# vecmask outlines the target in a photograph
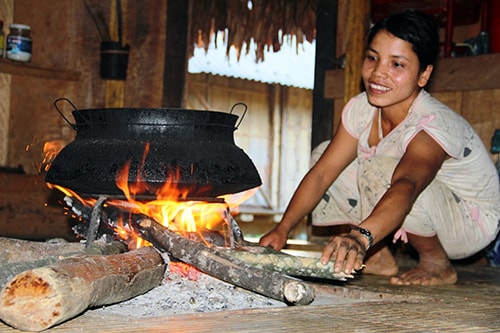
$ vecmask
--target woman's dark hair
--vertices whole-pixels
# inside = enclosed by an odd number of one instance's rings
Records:
[[[418,11],[411,10],[407,10],[402,12],[391,15],[374,24],[369,31],[367,39],[367,45],[370,45],[375,35],[382,30],[386,30],[391,34],[411,44],[419,60],[419,65],[420,71],[424,71],[428,65],[434,65],[439,56],[439,41],[438,26],[435,20],[430,16]]]

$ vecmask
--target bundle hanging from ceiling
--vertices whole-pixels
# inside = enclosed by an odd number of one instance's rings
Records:
[[[299,0],[295,1],[281,0],[197,0],[191,2],[191,21],[190,26],[191,36],[190,47],[201,47],[207,50],[213,35],[215,34],[215,41],[218,33],[224,33],[226,45],[226,54],[229,55],[230,48],[234,47],[237,51],[237,56],[239,60],[243,47],[247,48],[243,51],[248,53],[250,44],[255,43],[255,56],[257,62],[264,60],[264,50],[279,51],[286,38],[295,41],[297,48],[304,40],[310,42],[316,37],[316,0]],[[193,50],[189,50],[192,55]]]

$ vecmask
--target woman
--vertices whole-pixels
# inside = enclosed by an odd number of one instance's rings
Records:
[[[419,263],[415,268],[391,278],[391,283],[404,285],[413,284],[428,285],[451,284],[457,282],[457,273],[449,260],[468,257],[486,247],[498,234],[500,211],[499,183],[494,165],[482,142],[469,124],[459,115],[432,97],[423,89],[429,80],[439,53],[438,27],[431,17],[415,11],[407,11],[390,16],[374,25],[368,34],[366,55],[362,67],[362,75],[365,91],[349,101],[342,112],[342,120],[335,135],[324,152],[299,185],[280,223],[260,240],[261,245],[280,249],[285,245],[289,232],[315,207],[313,225],[351,224],[354,228],[346,235],[333,236],[325,246],[321,258],[323,265],[333,260],[335,272],[360,270],[366,264],[364,272],[391,276],[398,274],[398,266],[389,249],[382,241],[391,233],[408,241],[419,254]]]

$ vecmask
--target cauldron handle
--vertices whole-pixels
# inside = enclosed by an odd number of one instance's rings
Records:
[[[74,104],[67,98],[63,97],[64,98],[59,98],[54,101],[53,104],[56,110],[69,125],[75,130],[77,129],[77,128],[76,124],[71,123],[71,122],[63,113],[59,108],[57,104],[58,102],[63,101],[67,102],[68,103],[73,107],[74,111],[78,111],[78,110]]]
[[[241,102],[234,104],[231,109],[229,113],[232,114],[235,108],[240,105],[244,107],[244,110],[241,116],[240,115],[240,119],[235,128],[236,129],[238,129],[244,117],[245,116],[248,109],[248,106],[244,103]]]

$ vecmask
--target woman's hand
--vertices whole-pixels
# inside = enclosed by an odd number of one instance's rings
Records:
[[[364,243],[354,235],[349,234],[345,236],[332,236],[329,241],[322,251],[321,261],[325,266],[330,261],[334,262],[334,272],[337,273],[343,272],[347,274],[351,274],[355,271],[359,270],[363,268],[363,262],[366,252]]]
[[[259,244],[263,246],[270,247],[276,250],[281,250],[285,245],[288,237],[288,233],[282,232],[278,229],[276,228],[266,234],[260,239]]]

